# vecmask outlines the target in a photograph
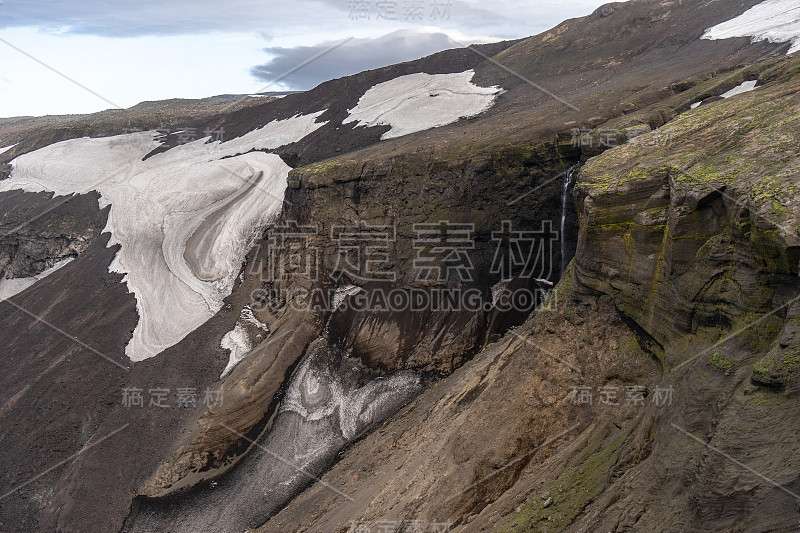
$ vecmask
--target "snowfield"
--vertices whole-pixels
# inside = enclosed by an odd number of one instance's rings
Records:
[[[756,89],[757,80],[753,80],[751,81],[746,81],[730,90],[720,95],[721,98],[726,99],[736,95],[741,94],[752,91]],[[698,107],[702,104],[702,101],[699,101],[691,104],[690,108],[694,109]]]
[[[756,83],[758,83],[758,80],[754,80],[750,81],[746,81],[730,90],[721,94],[719,98],[729,98],[738,94],[748,93],[756,89]],[[704,102],[701,100],[698,102],[693,103],[690,107],[694,109],[698,108]]]
[[[481,113],[491,107],[496,97],[502,90],[498,87],[480,87],[471,83],[474,73],[473,69],[461,73],[428,75],[422,72],[399,77],[372,87],[361,97],[355,108],[349,110],[349,115],[343,124],[357,121],[357,126],[391,125],[391,129],[382,135],[381,140],[393,138],[453,123],[464,117],[470,117]]]
[[[788,53],[800,52],[800,6],[797,0],[766,0],[737,17],[708,29],[702,38],[713,40],[737,37],[752,37],[753,42],[766,41],[776,43],[791,42],[792,45]]]
[[[299,140],[323,125],[315,121],[325,111],[274,122],[230,141],[206,143],[207,137],[141,160],[158,145],[156,132],[141,132],[106,138],[81,138],[57,143],[19,157],[12,161],[12,176],[0,183],[0,191],[19,189],[31,192],[49,191],[59,195],[99,191],[100,207],[111,206],[105,231],[111,232],[109,247],[119,243],[121,248],[108,269],[113,272],[122,273],[130,291],[136,296],[139,321],[125,352],[133,362],[147,359],[176,344],[219,311],[225,297],[230,294],[245,257],[264,227],[280,211],[289,168],[278,155],[249,150],[268,150]]]
[[[752,91],[756,88],[757,80],[750,81],[746,81],[730,90],[720,95],[724,99],[725,99],[741,94]]]
[[[245,327],[241,322],[237,322],[235,328],[224,335],[221,341],[220,346],[230,352],[229,360],[225,368],[220,375],[220,379],[224,378],[252,349],[252,345],[248,334]]]

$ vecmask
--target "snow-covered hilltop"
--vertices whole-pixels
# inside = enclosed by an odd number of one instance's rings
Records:
[[[178,342],[217,313],[230,293],[244,257],[264,227],[280,210],[289,167],[276,155],[253,150],[269,150],[301,139],[324,124],[315,122],[322,112],[280,120],[228,142],[207,142],[208,138],[200,139],[143,160],[145,156],[159,146],[156,132],[141,132],[111,137],[75,139],[54,144],[14,159],[11,177],[0,183],[0,191],[53,192],[57,195],[81,194],[96,190],[101,194],[100,207],[111,205],[106,230],[112,234],[108,245],[119,244],[121,248],[109,270],[124,274],[129,290],[135,294],[140,319],[125,352],[132,361],[140,361],[154,356]]]
[[[382,135],[383,140],[397,137],[456,122],[461,118],[474,116],[488,109],[502,90],[498,87],[480,87],[470,82],[476,72],[469,70],[461,73],[432,75],[423,73],[417,73],[399,77],[372,87],[361,98],[355,108],[350,110],[350,115],[343,123],[357,122],[358,126],[390,125],[391,129]]]
[[[106,231],[111,233],[109,244],[122,246],[109,270],[125,274],[124,280],[135,295],[140,319],[125,353],[133,362],[151,358],[177,343],[217,313],[231,290],[244,258],[265,225],[279,212],[290,167],[276,154],[262,152],[295,143],[328,123],[316,121],[326,110],[272,122],[226,142],[199,139],[143,159],[162,144],[155,130],[108,137],[74,139],[56,143],[13,159],[11,178],[0,183],[0,191],[54,192],[56,196],[100,192],[100,208],[111,205]],[[472,85],[473,69],[458,73],[432,75],[421,73],[401,76],[368,88],[343,124],[358,121],[359,126],[392,125],[383,140],[449,124],[489,109],[501,88]],[[232,361],[241,359],[244,353],[232,354]]]

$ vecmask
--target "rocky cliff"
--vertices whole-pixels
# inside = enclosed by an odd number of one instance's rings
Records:
[[[575,191],[580,227],[576,257],[548,306],[426,393],[372,435],[349,450],[335,467],[259,530],[347,531],[354,527],[376,528],[382,523],[405,527],[449,523],[460,531],[793,531],[798,526],[798,462],[796,310],[800,291],[798,279],[797,126],[800,85],[796,59],[763,71],[767,81],[780,72],[780,80],[733,99],[716,102],[682,115],[657,130],[588,160],[579,173]],[[330,491],[329,486],[348,494],[348,501]]]
[[[135,299],[108,269],[116,251],[100,233],[108,212],[92,209],[91,194],[69,200],[87,208],[7,236],[7,271],[36,274],[58,258],[77,256],[74,262],[13,300],[34,315],[0,307],[0,339],[12,349],[2,387],[3,446],[21,460],[1,464],[6,485],[17,486],[60,457],[83,451],[49,479],[36,479],[4,500],[0,525],[11,530],[120,531],[230,531],[261,527],[265,531],[347,531],[389,523],[407,531],[449,524],[465,530],[534,531],[784,531],[797,525],[796,411],[798,294],[797,167],[798,65],[783,43],[700,40],[706,29],[750,8],[757,0],[670,2],[646,0],[612,4],[530,39],[458,50],[329,82],[312,91],[219,114],[212,108],[180,115],[193,127],[243,135],[274,121],[325,110],[314,133],[275,150],[291,167],[282,213],[251,251],[221,312],[155,358],[132,364],[123,354],[137,319]],[[381,141],[389,126],[359,127],[345,119],[367,89],[403,75],[458,73],[472,68],[479,86],[503,88],[488,111],[438,128]],[[179,409],[131,409],[118,403],[121,390],[165,387],[219,390],[224,402]],[[242,323],[251,334],[252,350],[223,377],[229,358],[220,341]],[[510,258],[516,230],[546,245],[534,272]],[[5,158],[81,133],[59,126],[36,131]],[[44,194],[10,192],[0,200],[42,211],[57,203]],[[432,296],[473,294],[476,305],[430,306]],[[446,254],[420,255],[451,230],[461,239]],[[497,294],[534,294],[529,306],[504,308]],[[406,302],[428,298],[419,311],[380,303],[387,293]],[[745,81],[757,81],[756,91],[723,100],[721,95]],[[120,133],[115,116],[88,134]],[[170,134],[152,154],[168,152],[183,141]],[[87,346],[72,345],[73,335],[92,339]]]

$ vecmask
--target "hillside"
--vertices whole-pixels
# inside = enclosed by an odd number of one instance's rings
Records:
[[[0,344],[7,347],[0,387],[0,441],[9,459],[1,462],[0,529],[11,531],[354,531],[451,529],[457,531],[790,531],[798,524],[798,316],[800,63],[790,34],[774,37],[757,0],[632,1],[607,5],[531,38],[453,50],[323,83],[314,89],[277,98],[159,102],[87,116],[13,119],[0,122],[2,144],[13,145],[0,160]],[[169,408],[152,404],[159,393]]]

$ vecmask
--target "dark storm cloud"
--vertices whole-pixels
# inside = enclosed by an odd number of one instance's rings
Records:
[[[266,82],[272,82],[279,78],[284,85],[303,90],[311,88],[326,80],[421,57],[449,48],[458,47],[442,33],[424,33],[412,30],[400,30],[375,39],[353,39],[338,47],[332,49],[332,43],[292,48],[271,47],[264,50],[273,57],[269,62],[252,68],[251,72],[253,76]],[[315,60],[285,76],[283,76],[311,58],[324,53],[319,59]]]

